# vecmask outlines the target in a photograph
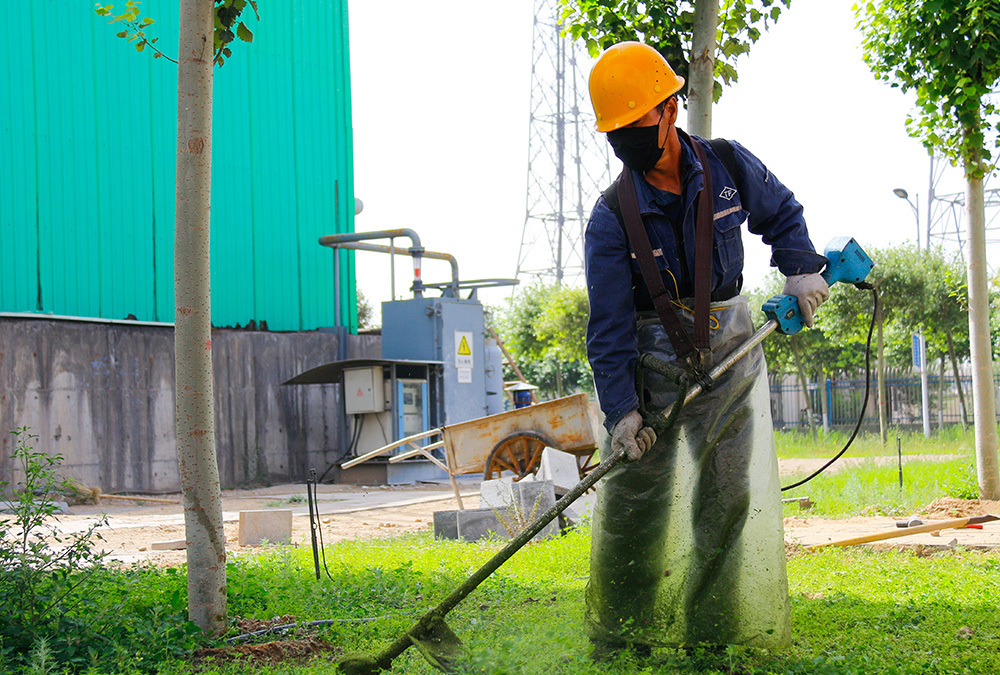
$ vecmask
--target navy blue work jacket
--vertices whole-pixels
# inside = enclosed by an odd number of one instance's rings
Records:
[[[649,298],[638,264],[631,252],[626,233],[602,195],[594,207],[585,232],[585,261],[590,307],[587,347],[606,427],[610,430],[624,414],[639,406],[633,379],[638,357],[635,322],[636,308],[643,309]],[[760,236],[772,249],[771,263],[787,276],[821,271],[827,259],[816,253],[808,235],[802,207],[791,192],[758,159],[738,143],[732,142],[739,178],[737,183],[705,140],[692,135],[692,142],[700,143],[710,164],[714,196],[713,291],[741,282],[744,256],[740,225],[747,222],[749,231]],[[640,212],[667,289],[673,291],[675,278],[682,287],[686,285],[683,273],[694,270],[696,205],[703,188],[703,169],[692,148],[681,139],[682,192],[676,205],[677,197],[650,186],[639,172],[633,172]],[[683,251],[679,251],[670,214],[681,215]]]

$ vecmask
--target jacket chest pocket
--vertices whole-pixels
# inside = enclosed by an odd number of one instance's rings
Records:
[[[743,249],[741,231],[741,226],[746,221],[748,213],[737,205],[716,212],[714,223],[714,237],[715,241],[714,252],[715,264],[717,268],[717,273],[724,275],[734,268],[742,268],[743,260]]]

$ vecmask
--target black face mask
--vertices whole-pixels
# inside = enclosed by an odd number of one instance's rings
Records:
[[[663,149],[659,144],[659,122],[654,125],[638,127],[627,127],[615,130],[607,133],[607,138],[614,151],[615,155],[629,168],[644,174],[654,168],[662,155]]]

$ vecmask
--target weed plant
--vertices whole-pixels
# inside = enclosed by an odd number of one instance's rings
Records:
[[[101,541],[96,529],[105,523],[101,520],[82,533],[60,534],[55,516],[57,509],[52,497],[73,488],[56,474],[63,457],[36,451],[30,444],[35,438],[26,427],[13,432],[16,439],[11,459],[22,479],[19,483],[0,482],[1,503],[9,515],[0,515],[0,673],[34,674],[89,672],[118,672],[124,665],[135,672],[149,671],[169,656],[185,653],[195,644],[196,628],[186,620],[184,583],[175,572],[146,568],[121,569],[105,566],[103,553],[94,546]]]

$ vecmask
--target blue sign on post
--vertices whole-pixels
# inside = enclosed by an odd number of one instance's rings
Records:
[[[916,372],[922,373],[924,369],[925,355],[925,344],[923,336],[920,334],[914,334],[912,337],[912,353],[913,367]]]

